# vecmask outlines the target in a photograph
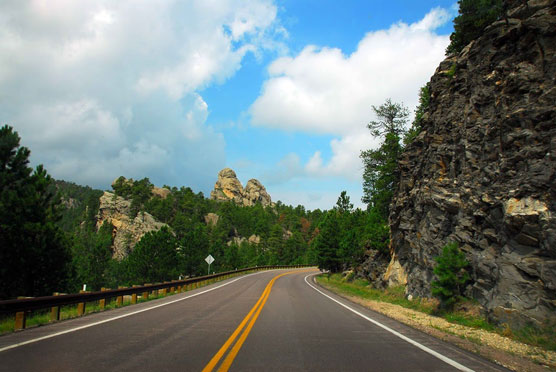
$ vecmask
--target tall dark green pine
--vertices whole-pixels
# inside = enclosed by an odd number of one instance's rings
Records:
[[[394,191],[397,187],[399,180],[399,174],[397,161],[403,150],[400,144],[400,137],[394,133],[388,133],[385,137],[384,141],[377,150],[367,150],[362,152],[361,156],[364,165],[363,184],[363,188],[364,194],[362,200],[371,208],[376,209],[383,218],[387,221],[389,213],[389,206],[393,196]]]
[[[387,220],[389,212],[389,207],[394,191],[397,187],[399,180],[399,175],[397,163],[399,157],[403,150],[400,140],[406,132],[405,126],[409,112],[403,104],[393,103],[388,98],[384,104],[378,107],[372,106],[373,110],[378,119],[377,121],[372,121],[367,125],[372,134],[376,136],[384,136],[384,139],[379,149],[362,151],[360,155],[364,166],[363,181],[363,194],[362,201],[366,203],[369,208],[377,209],[382,217]]]
[[[110,262],[112,254],[111,250],[113,225],[109,223],[105,222],[101,227],[98,232],[94,232],[94,227],[90,226],[84,226],[78,230],[73,247],[73,263],[76,273],[76,282],[73,290],[79,290],[82,284],[87,284],[87,287],[92,290],[100,290],[102,286],[107,286],[108,284]]]
[[[180,273],[186,275],[192,276],[197,275],[202,275],[206,274],[206,263],[204,260],[207,256],[209,252],[209,239],[207,234],[207,230],[205,225],[201,223],[196,223],[191,226],[180,240],[179,252],[180,268]]]
[[[34,171],[28,167],[30,150],[20,146],[20,137],[10,126],[6,125],[0,128],[0,281],[0,298],[9,298],[22,295],[31,296],[48,295],[55,291],[64,291],[67,287],[71,264],[71,258],[68,241],[56,223],[60,218],[57,209],[60,202],[50,190],[51,178],[40,165]]]
[[[146,233],[126,259],[130,281],[135,284],[141,284],[147,282],[159,282],[174,279],[179,275],[178,245],[176,239],[170,230],[166,227],[162,227],[160,231]]]
[[[318,267],[323,270],[328,270],[333,273],[338,272],[342,269],[342,260],[339,254],[339,228],[335,209],[329,212],[328,212],[319,226],[319,233],[313,242],[317,255]]]
[[[276,265],[283,264],[283,250],[284,246],[283,237],[283,231],[282,227],[278,224],[274,224],[271,229],[269,237],[267,241],[268,247],[268,254],[269,252],[268,263],[270,265]]]

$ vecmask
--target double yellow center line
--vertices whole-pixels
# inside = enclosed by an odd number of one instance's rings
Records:
[[[294,273],[298,273],[301,271],[297,270],[288,272],[275,276],[267,285],[257,302],[228,339],[205,367],[202,372],[209,372],[213,371],[223,356],[230,348],[240,333],[242,334],[235,343],[218,369],[218,372],[223,372],[228,371],[235,358],[249,334],[255,323],[270,294],[273,285],[277,279],[283,276]]]

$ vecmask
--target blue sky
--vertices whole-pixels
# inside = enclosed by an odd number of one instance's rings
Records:
[[[189,186],[208,195],[220,168],[233,167],[243,185],[252,177],[262,181],[273,198],[292,205],[302,204],[311,209],[332,207],[341,191],[346,189],[356,205],[362,206],[360,150],[378,146],[364,125],[373,119],[371,105],[380,105],[387,97],[405,104],[412,112],[416,106],[418,89],[428,80],[443,57],[456,11],[455,1],[345,1],[303,0],[133,1],[91,1],[78,4],[70,0],[3,1],[0,8],[0,78],[0,110],[3,122],[14,126],[32,152],[32,164],[42,163],[54,177],[105,189],[120,175],[136,178],[149,177],[156,185]]]

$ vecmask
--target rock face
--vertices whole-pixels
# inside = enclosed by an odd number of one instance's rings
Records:
[[[378,250],[370,249],[365,252],[365,259],[354,271],[356,275],[370,281],[379,287],[383,287],[384,283],[382,283],[380,275],[385,271],[388,265],[388,259],[387,254],[381,254]]]
[[[528,1],[527,7],[520,0],[507,12],[508,18],[490,25],[481,37],[471,43],[458,55],[442,62],[431,80],[431,101],[420,135],[407,149],[400,162],[401,180],[393,201],[390,218],[392,260],[382,280],[392,283],[407,282],[408,295],[429,296],[435,258],[447,243],[457,241],[469,260],[472,279],[466,290],[466,295],[477,299],[491,318],[514,325],[556,319],[556,6],[554,1]]]
[[[264,206],[272,205],[271,197],[266,191],[265,187],[256,179],[252,179],[247,182],[245,189],[243,188],[234,171],[228,167],[219,172],[217,181],[214,188],[210,196],[211,200],[224,201],[233,200],[236,204],[244,206],[251,206],[260,203]]]
[[[267,193],[265,188],[258,180],[254,179],[250,179],[247,183],[243,193],[244,205],[253,205],[257,203],[261,203],[264,207],[265,206],[271,205],[271,196]]]
[[[97,218],[97,230],[101,227],[104,222],[110,223],[114,226],[113,233],[113,258],[120,260],[126,256],[147,232],[158,230],[167,224],[156,221],[153,216],[146,212],[139,212],[136,217],[132,218],[129,217],[131,202],[112,193],[106,192],[101,196],[99,211]]]
[[[157,196],[163,199],[165,199],[171,194],[171,190],[170,190],[166,188],[161,188],[154,186],[153,185],[152,192],[151,190],[153,196]]]
[[[208,213],[208,214],[204,216],[205,223],[209,226],[216,226],[220,218],[220,216],[214,213]]]

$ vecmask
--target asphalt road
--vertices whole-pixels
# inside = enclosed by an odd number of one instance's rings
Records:
[[[267,271],[229,280],[163,299],[91,315],[47,326],[39,327],[0,337],[0,371],[208,371],[212,370],[253,371],[506,371],[500,367],[483,359],[338,297],[315,285],[311,275],[316,272],[299,269]]]

